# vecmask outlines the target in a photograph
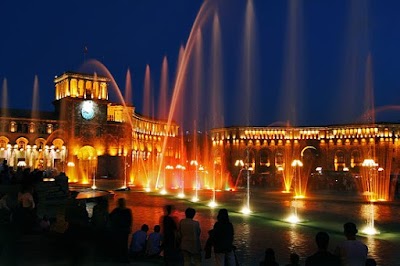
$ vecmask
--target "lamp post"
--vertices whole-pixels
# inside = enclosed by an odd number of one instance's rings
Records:
[[[199,200],[198,197],[198,162],[196,160],[192,160],[190,163],[190,165],[195,166],[195,196],[193,196],[192,200],[193,202],[197,202]]]

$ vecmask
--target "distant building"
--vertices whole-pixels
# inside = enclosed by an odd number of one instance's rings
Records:
[[[359,191],[369,193],[368,197],[372,200],[388,200],[395,193],[400,166],[400,124],[356,124],[322,127],[237,127],[214,129],[210,132],[214,157],[214,161],[221,162],[222,167],[232,174],[233,183],[240,184],[242,179],[246,179],[246,175],[249,171],[253,183],[261,184],[268,183],[288,190],[293,189],[293,182],[301,183],[298,189],[300,194],[310,187],[314,177],[328,178],[326,182],[331,178],[335,182],[352,182],[359,186]],[[295,168],[293,164],[295,160],[301,161],[301,180],[293,179]],[[350,179],[335,178],[333,177],[347,177]],[[246,174],[243,178],[243,169]]]

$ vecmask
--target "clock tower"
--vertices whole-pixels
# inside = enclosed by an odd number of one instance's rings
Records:
[[[109,78],[105,77],[72,72],[67,72],[55,78],[55,99],[54,103],[56,111],[62,121],[70,122],[75,125],[102,124],[107,122],[108,86]]]

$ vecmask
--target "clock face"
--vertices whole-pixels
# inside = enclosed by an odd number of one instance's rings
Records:
[[[94,103],[91,101],[86,101],[82,103],[81,114],[84,119],[89,120],[93,119],[95,114],[95,110]]]

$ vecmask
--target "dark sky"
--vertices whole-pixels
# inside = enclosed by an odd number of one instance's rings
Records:
[[[324,125],[359,122],[363,113],[372,108],[368,103],[373,101],[378,112],[374,118],[378,121],[399,122],[400,84],[399,74],[400,50],[400,2],[396,0],[303,0],[252,0],[254,16],[245,16],[250,13],[245,0],[212,0],[212,4],[208,3],[206,20],[202,24],[202,59],[199,114],[193,117],[192,100],[185,100],[185,128],[195,117],[211,127],[217,126],[252,125],[257,126],[278,125],[285,121],[298,125]],[[203,1],[199,0],[160,0],[34,1],[0,1],[0,80],[7,78],[8,106],[15,108],[31,108],[35,74],[39,79],[40,109],[53,111],[54,88],[53,77],[69,70],[80,71],[84,60],[84,47],[89,48],[85,59],[95,59],[104,63],[124,92],[126,71],[130,69],[132,77],[133,102],[139,113],[143,112],[143,89],[146,64],[150,65],[154,102],[158,102],[161,66],[164,55],[168,56],[170,81],[174,80],[179,48],[186,43]],[[193,97],[193,68],[189,67],[186,76],[185,97]],[[220,25],[220,42],[213,38],[213,26],[215,12],[217,11]],[[254,18],[251,29],[252,38],[246,38],[245,19]],[[218,59],[213,59],[215,43],[219,44]],[[217,113],[219,124],[210,122]],[[215,98],[215,83],[221,88]],[[243,56],[246,46],[248,58]],[[115,99],[112,90],[109,98]],[[211,72],[219,74],[217,79]],[[189,64],[196,64],[193,59]]]

